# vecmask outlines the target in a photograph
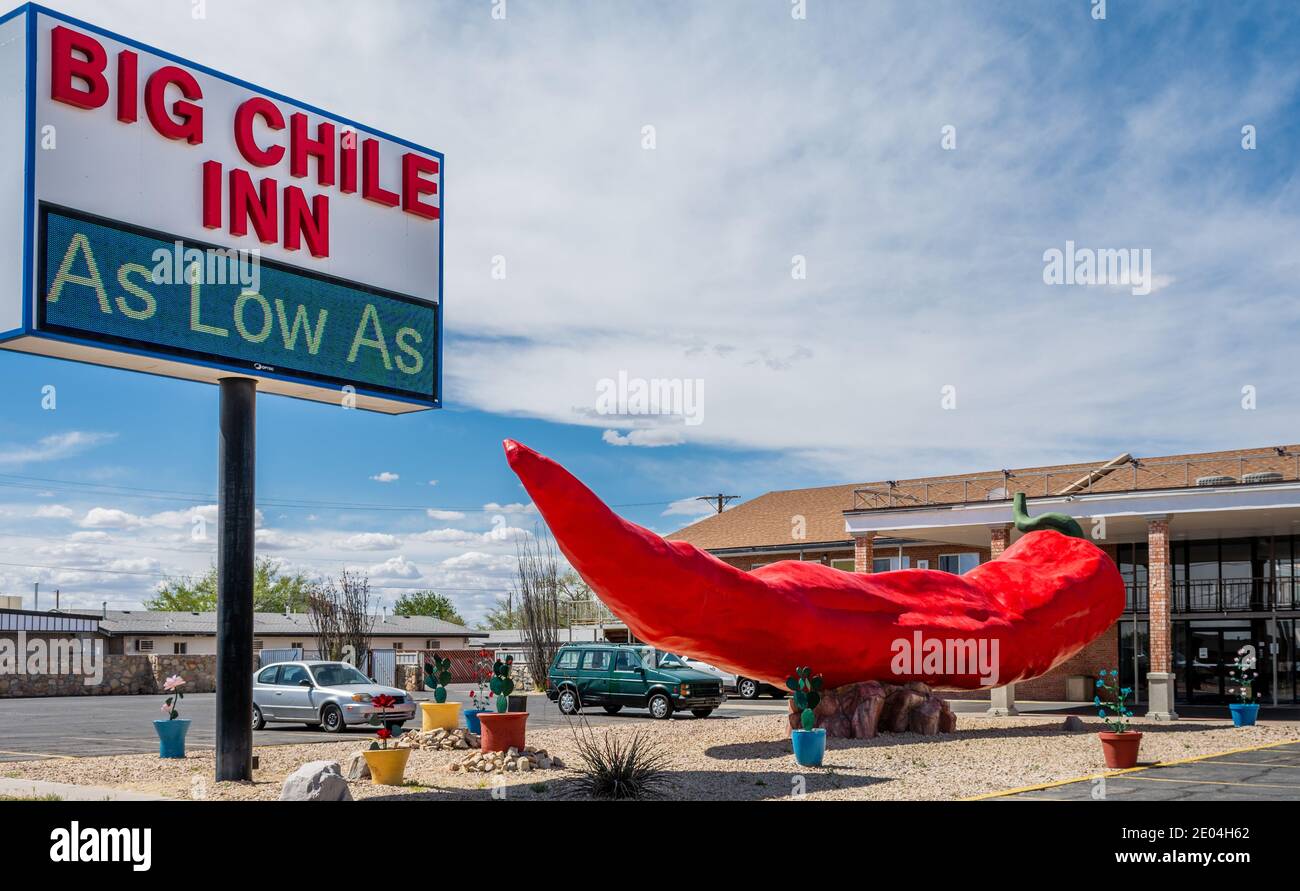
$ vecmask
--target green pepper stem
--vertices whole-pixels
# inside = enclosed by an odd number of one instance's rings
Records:
[[[1033,518],[1029,517],[1026,508],[1026,495],[1022,492],[1016,492],[1013,499],[1013,519],[1017,529],[1022,533],[1051,529],[1066,535],[1082,539],[1086,538],[1080,525],[1075,519],[1065,514],[1056,512],[1046,513]]]

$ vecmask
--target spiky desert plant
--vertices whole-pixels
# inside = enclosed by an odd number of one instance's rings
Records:
[[[447,695],[446,685],[452,681],[450,657],[442,658],[433,654],[433,662],[424,662],[425,673],[424,682],[426,687],[432,687],[434,691],[434,698],[437,703],[445,703]]]
[[[504,660],[496,660],[493,666],[493,676],[490,683],[491,692],[496,695],[496,709],[499,714],[508,711],[508,698],[515,688],[511,675],[513,663],[513,656],[508,655]]]
[[[573,730],[578,756],[578,779],[564,787],[562,794],[566,797],[605,800],[645,800],[663,798],[672,786],[666,753],[649,732],[640,728],[625,736],[607,729],[598,738],[584,720],[581,731],[575,726]]]
[[[820,675],[812,676],[810,667],[798,667],[794,676],[788,677],[786,683],[788,688],[793,691],[795,706],[801,710],[801,721],[804,731],[810,731],[814,729],[815,721],[815,708],[819,704],[823,680]]]

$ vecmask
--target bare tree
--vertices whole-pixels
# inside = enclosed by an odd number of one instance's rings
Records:
[[[309,599],[309,620],[317,638],[321,659],[347,661],[363,669],[367,664],[375,618],[371,610],[368,577],[361,573],[344,570],[337,580],[329,579],[316,586]]]
[[[559,628],[563,590],[560,564],[550,535],[539,534],[517,540],[517,555],[516,576],[511,601],[520,621],[523,648],[528,661],[530,679],[535,689],[544,689],[547,672],[560,645]]]

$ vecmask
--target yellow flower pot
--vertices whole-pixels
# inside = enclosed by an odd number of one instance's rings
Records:
[[[422,730],[427,731],[435,729],[453,730],[459,727],[461,703],[455,702],[438,703],[434,702],[425,702],[421,704],[422,724]]]
[[[372,784],[378,785],[401,786],[404,781],[404,772],[411,750],[407,748],[390,748],[386,749],[365,750],[363,754],[370,771]]]

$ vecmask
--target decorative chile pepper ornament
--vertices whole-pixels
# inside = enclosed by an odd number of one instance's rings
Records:
[[[1099,636],[1122,614],[1124,582],[1109,556],[1085,538],[1077,522],[1061,513],[1028,518],[1023,494],[1015,495],[1014,518],[1022,536],[998,557],[960,576],[937,570],[912,569],[872,574],[850,573],[812,562],[779,561],[748,572],[729,565],[689,543],[669,540],[619,517],[561,465],[512,440],[504,441],[506,455],[572,566],[639,639],[665,651],[687,654],[737,674],[782,686],[791,665],[818,664],[828,689],[864,680],[923,681],[931,685],[971,689],[1002,685],[1042,675]]]

